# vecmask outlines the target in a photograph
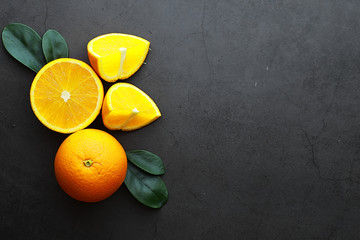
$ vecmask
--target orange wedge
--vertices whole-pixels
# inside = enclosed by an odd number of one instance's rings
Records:
[[[110,87],[105,97],[102,110],[102,116],[104,125],[111,130],[116,130],[129,131],[138,129],[147,125],[159,118],[161,114],[157,106],[151,98],[145,93],[134,85],[127,83],[117,83]]]
[[[103,86],[99,78],[90,66],[83,62],[75,59],[65,58],[61,58],[50,62],[41,69],[35,77],[31,86],[30,95],[31,106],[36,116],[40,122],[50,129],[62,133],[71,133],[77,131],[86,127],[93,122],[100,112],[103,100],[104,94]]]
[[[114,82],[119,79],[126,79],[133,75],[142,65],[148,53],[150,42],[142,38],[132,35],[117,33],[111,33],[96,37],[89,42],[87,46],[89,60],[94,70],[98,73],[100,77],[109,82]]]

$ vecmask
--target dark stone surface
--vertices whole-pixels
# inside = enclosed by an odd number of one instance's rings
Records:
[[[168,203],[160,210],[149,209],[138,203],[123,185],[110,199],[94,204],[85,204],[71,199],[58,187],[53,171],[53,162],[57,149],[66,136],[48,130],[35,117],[30,107],[29,92],[34,73],[21,65],[0,46],[0,137],[0,234],[2,239],[329,239],[360,239],[360,2],[355,0],[333,1],[328,0],[232,1],[199,0],[173,1],[114,0],[96,1],[25,1],[16,0],[0,2],[1,28],[12,22],[23,22],[42,34],[49,28],[59,31],[66,38],[70,51],[70,56],[87,62],[86,42],[99,35],[112,32],[128,33],[147,38],[151,43],[151,50],[143,67],[128,81],[148,93],[158,105],[163,115],[160,119],[145,128],[129,133],[108,131],[119,140],[125,149],[146,149],[162,156],[167,170],[164,179],[170,194]],[[99,117],[90,127],[106,130]],[[103,84],[106,90],[111,84]]]

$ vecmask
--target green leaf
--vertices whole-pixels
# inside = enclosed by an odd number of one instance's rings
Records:
[[[163,206],[167,202],[168,198],[168,192],[165,184],[160,176],[151,175],[145,172],[138,168],[130,162],[128,162],[127,174],[124,182],[127,187],[132,195],[140,202],[145,205],[152,208],[159,208]]]
[[[68,56],[68,49],[67,44],[65,40],[59,32],[50,29],[43,35],[42,44],[42,48],[46,61],[49,62],[59,58],[67,58]]]
[[[2,39],[4,46],[8,53],[20,62],[35,72],[38,72],[46,63],[42,50],[42,43],[41,38],[34,30],[27,26],[23,24],[19,23],[13,23],[8,25],[3,29],[2,34]]]
[[[142,150],[135,150],[131,151],[126,151],[127,159],[137,166],[138,167],[147,172],[154,175],[161,175],[165,173],[165,168],[162,161],[160,157],[148,151]]]

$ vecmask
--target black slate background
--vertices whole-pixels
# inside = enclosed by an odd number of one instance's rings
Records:
[[[143,67],[127,81],[147,92],[158,105],[163,115],[160,119],[145,128],[129,133],[109,131],[127,149],[146,149],[161,156],[167,169],[164,179],[169,191],[169,201],[161,210],[153,210],[139,204],[123,185],[110,199],[94,204],[86,204],[71,199],[58,187],[53,171],[53,162],[57,149],[66,136],[49,130],[38,121],[32,112],[29,99],[30,86],[35,74],[12,58],[1,45],[0,50],[0,236],[4,239],[360,239],[360,2],[353,0],[334,1],[308,0],[238,1],[192,0],[176,1],[154,0],[54,1],[16,0],[0,2],[0,28],[12,22],[20,22],[29,25],[42,35],[48,29],[58,30],[67,40],[71,57],[87,62],[86,43],[98,35],[113,32],[129,33],[145,38],[151,42],[151,50]],[[106,130],[100,117],[90,127]],[[111,85],[104,83],[105,90]]]

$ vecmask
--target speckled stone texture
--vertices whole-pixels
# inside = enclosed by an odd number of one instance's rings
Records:
[[[67,41],[71,57],[88,62],[86,44],[93,38],[104,33],[117,32],[134,34],[150,41],[152,50],[140,70],[127,81],[145,91],[158,104],[163,116],[152,124],[134,132],[109,131],[127,150],[146,149],[162,157],[167,171],[163,178],[169,190],[169,201],[161,210],[152,210],[138,203],[124,186],[107,200],[94,204],[85,204],[71,199],[58,187],[53,171],[53,161],[59,145],[68,136],[50,131],[37,120],[30,107],[29,92],[34,73],[21,65],[0,46],[0,234],[3,239],[222,239],[330,239],[360,240],[360,2],[353,0],[334,1],[326,0],[275,0],[271,1],[253,0],[189,0],[177,1],[155,0],[56,1],[14,0],[0,2],[1,28],[11,22],[21,22],[30,26],[42,35],[48,28],[58,30]],[[89,127],[106,130],[100,117]],[[112,85],[104,83],[105,91]]]

